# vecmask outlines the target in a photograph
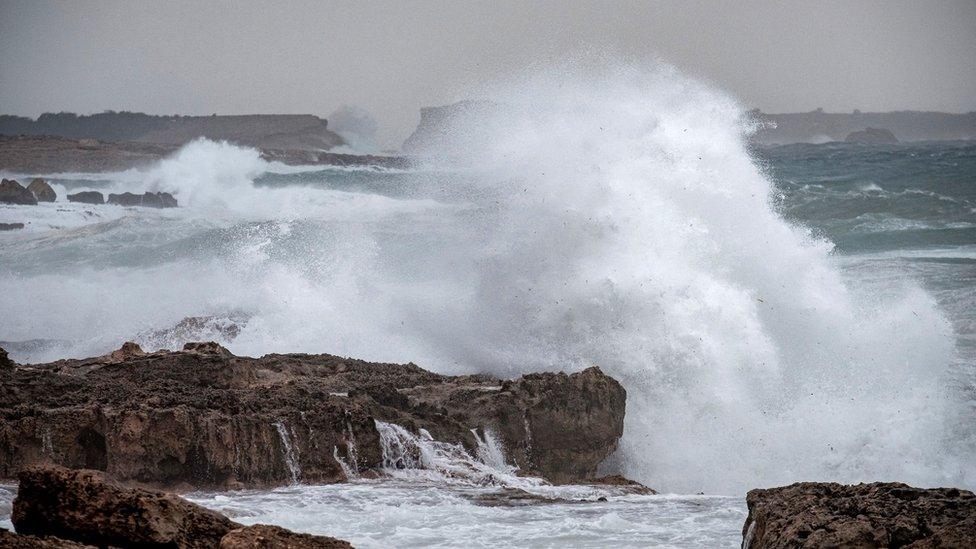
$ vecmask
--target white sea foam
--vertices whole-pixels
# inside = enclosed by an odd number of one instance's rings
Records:
[[[537,370],[576,370],[595,363],[622,381],[628,392],[625,434],[613,463],[620,471],[663,491],[740,493],[747,488],[806,480],[900,480],[923,485],[976,485],[970,450],[948,425],[962,425],[960,397],[946,389],[945,376],[953,354],[953,330],[932,298],[911,281],[893,280],[883,286],[852,285],[835,263],[831,245],[784,221],[770,204],[771,183],[754,164],[744,143],[741,109],[734,101],[667,68],[621,68],[592,73],[571,69],[515,80],[490,92],[504,104],[488,123],[454,128],[456,135],[480,135],[480,147],[455,147],[451,160],[466,167],[426,177],[421,170],[399,195],[328,190],[327,185],[268,189],[252,182],[270,167],[252,150],[198,140],[141,176],[140,188],[174,191],[183,206],[173,214],[141,213],[57,236],[22,234],[0,240],[0,339],[49,338],[76,341],[72,354],[103,352],[140,332],[172,326],[185,316],[248,314],[249,321],[228,347],[239,354],[304,351],[419,364],[443,372],[489,371],[506,377]]]

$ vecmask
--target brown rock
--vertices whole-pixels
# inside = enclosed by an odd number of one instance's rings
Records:
[[[7,549],[95,549],[95,547],[90,545],[86,545],[54,537],[38,537],[34,536],[17,534],[4,529],[0,529],[0,547]]]
[[[931,548],[939,547],[964,548],[976,547],[976,497],[972,492],[952,488],[922,489],[899,483],[880,483],[849,485],[830,483],[798,483],[785,487],[751,490],[747,496],[749,514],[743,528],[743,549],[844,547],[859,548],[892,547]]]
[[[102,193],[97,191],[84,191],[77,193],[67,195],[67,199],[71,202],[76,202],[92,204],[104,204],[104,197]]]
[[[56,193],[50,185],[42,179],[36,178],[28,185],[27,189],[31,192],[38,202],[55,202],[57,197]]]
[[[374,419],[398,424],[416,433],[422,427],[438,440],[462,444],[472,452],[478,446],[471,429],[495,432],[509,460],[525,473],[541,475],[556,482],[581,482],[594,477],[597,465],[613,451],[622,432],[625,398],[623,387],[595,368],[574,374],[532,374],[511,382],[485,376],[442,376],[409,364],[379,364],[328,355],[273,354],[258,358],[236,356],[216,343],[188,343],[183,351],[143,353],[134,343],[102,357],[0,369],[0,478],[10,478],[26,467],[43,464],[102,470],[120,481],[180,489],[271,486],[293,482],[328,483],[347,480],[341,460],[352,461],[362,475],[374,474],[383,467],[380,438]]]
[[[615,450],[622,431],[627,391],[615,380],[607,376],[596,366],[574,374],[556,373],[528,374],[517,380],[501,382],[493,388],[484,383],[412,388],[403,392],[419,402],[465,417],[472,426],[493,429],[503,440],[509,456],[524,473],[538,475],[556,483],[572,483],[594,478],[599,464]]]
[[[13,503],[12,521],[18,533],[41,536],[52,536],[100,546],[207,548],[215,547],[226,533],[239,526],[222,515],[186,501],[174,495],[122,487],[107,481],[101,472],[86,470],[70,470],[58,467],[29,469],[20,474],[18,494]]]
[[[2,179],[0,182],[0,203],[14,204],[19,205],[37,205],[37,200],[31,192],[14,180]]]
[[[610,475],[591,480],[589,484],[595,485],[620,487],[628,493],[643,495],[653,495],[658,493],[656,491],[640,483],[619,475]]]
[[[345,541],[329,537],[295,533],[280,527],[259,524],[233,530],[224,536],[220,542],[220,549],[351,549],[352,545]]]

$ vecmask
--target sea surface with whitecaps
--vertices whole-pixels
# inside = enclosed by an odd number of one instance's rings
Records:
[[[266,162],[253,150],[199,139],[153,167],[110,174],[40,174],[50,179],[60,199],[36,206],[0,206],[0,222],[27,222],[23,231],[0,233],[0,343],[20,363],[102,354],[133,338],[150,349],[181,344],[166,331],[188,316],[210,317],[198,338],[217,339],[234,353],[322,352],[377,361],[409,362],[443,373],[487,372],[506,377],[542,370],[576,371],[595,363],[622,382],[628,393],[625,435],[605,470],[633,478],[665,494],[639,497],[591,487],[553,486],[520,477],[505,462],[503,447],[490,457],[432,453],[404,468],[390,466],[385,478],[319,487],[298,484],[273,490],[190,494],[190,498],[245,523],[266,522],[347,539],[358,547],[664,547],[734,547],[740,544],[747,489],[801,481],[900,481],[919,486],[976,488],[976,143],[963,142],[868,145],[840,143],[753,148],[742,107],[722,93],[663,69],[567,79],[564,75],[541,77],[496,92],[509,109],[477,127],[481,146],[416,157],[413,168],[289,166]],[[66,191],[173,191],[181,207],[167,210],[67,203]],[[0,514],[8,513],[12,492],[0,488]],[[416,439],[414,457],[432,441]],[[219,326],[235,324],[234,337]]]

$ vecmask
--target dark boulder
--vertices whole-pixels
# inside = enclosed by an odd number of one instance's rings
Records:
[[[151,193],[152,192],[147,192],[142,195],[142,206],[146,207],[161,208],[170,208],[178,206],[176,199],[172,194],[163,192]]]
[[[329,537],[311,535],[292,532],[283,528],[276,526],[258,524],[233,530],[227,534],[221,539],[219,549],[269,549],[273,548],[292,549],[351,549],[352,545],[345,541]]]
[[[844,547],[861,548],[890,547],[932,548],[941,547],[976,547],[976,497],[972,492],[951,488],[921,489],[898,483],[880,483],[849,485],[833,483],[798,483],[784,487],[751,490],[747,495],[748,517],[743,527],[743,549]]]
[[[142,196],[134,194],[130,192],[127,192],[119,194],[112,193],[108,195],[107,203],[123,206],[138,206],[142,205]]]
[[[33,194],[26,188],[22,186],[15,180],[2,179],[0,182],[0,203],[23,205],[37,205],[37,200]]]
[[[77,193],[67,195],[67,199],[71,202],[75,202],[93,204],[104,204],[104,197],[102,193],[97,191],[84,191]]]
[[[6,231],[19,230],[25,227],[25,223],[0,223],[0,231]]]
[[[0,346],[0,369],[12,368],[15,367],[15,363],[9,359],[7,351]]]
[[[38,202],[55,202],[57,197],[56,193],[50,185],[42,179],[38,178],[34,178],[27,188],[34,196]]]
[[[886,129],[872,128],[868,128],[864,130],[852,132],[846,136],[845,141],[849,143],[878,144],[895,144],[900,142],[891,131]]]
[[[169,208],[178,206],[176,199],[169,193],[162,192],[156,193],[146,192],[140,195],[129,192],[118,194],[110,194],[107,203],[125,206],[137,206],[157,208]]]
[[[49,467],[29,469],[20,474],[18,494],[13,503],[12,521],[18,534],[56,537],[99,546],[209,548],[217,547],[222,537],[230,531],[241,526],[219,514],[170,494],[123,487],[106,480],[102,472]]]

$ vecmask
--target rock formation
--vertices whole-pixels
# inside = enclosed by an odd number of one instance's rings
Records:
[[[895,136],[890,130],[875,128],[866,128],[865,130],[852,132],[847,135],[845,141],[849,143],[876,144],[895,144],[899,142]]]
[[[104,197],[102,193],[97,191],[84,191],[82,192],[67,195],[67,199],[71,202],[75,202],[93,204],[104,204]]]
[[[747,496],[749,514],[743,528],[743,549],[845,547],[909,547],[917,549],[943,547],[976,547],[976,497],[972,492],[956,489],[921,489],[898,483],[880,483],[849,485],[830,483],[797,483],[786,487],[751,490]]]
[[[37,200],[33,194],[26,188],[20,185],[20,183],[14,180],[2,179],[0,182],[0,203],[20,205],[37,205]]]
[[[108,204],[114,204],[124,206],[138,206],[158,208],[164,208],[177,207],[178,203],[172,194],[163,192],[151,193],[153,192],[146,192],[140,195],[129,192],[118,194],[109,194],[107,201]]]
[[[11,518],[18,535],[3,534],[12,546],[31,547],[30,541],[38,540],[41,547],[82,547],[74,542],[103,547],[171,547],[185,549],[289,547],[342,549],[351,547],[348,543],[332,538],[294,533],[278,527],[261,525],[244,527],[215,512],[189,502],[175,495],[124,487],[110,481],[99,471],[66,469],[58,467],[25,469],[19,476],[20,483]]]
[[[57,194],[50,185],[42,179],[38,178],[34,178],[27,188],[34,196],[38,202],[56,202]]]
[[[299,549],[351,549],[351,545],[347,542],[333,538],[295,533],[280,527],[260,524],[232,530],[222,538],[219,545],[220,549],[253,549],[276,548]]]
[[[215,548],[223,536],[239,525],[219,514],[188,502],[174,495],[122,487],[106,481],[101,472],[58,468],[24,470],[19,477],[18,495],[14,501],[11,519],[18,533],[39,536],[52,536],[100,546],[174,546],[190,548]]]
[[[597,465],[614,450],[623,428],[625,393],[621,385],[595,368],[574,374],[533,374],[508,382],[485,376],[450,377],[431,373],[411,364],[377,364],[327,355],[273,354],[259,358],[237,357],[215,343],[186,344],[183,351],[144,353],[133,343],[102,357],[0,369],[0,478],[10,478],[28,466],[47,463],[105,471],[115,479],[160,487],[215,488],[280,485],[291,482],[328,483],[347,479],[341,460],[361,471],[377,470],[383,465],[376,420],[395,423],[413,432],[425,429],[437,440],[460,443],[473,452],[479,443],[473,430],[491,429],[503,443],[509,458],[524,474],[539,474],[556,482],[584,482],[595,476]]]

